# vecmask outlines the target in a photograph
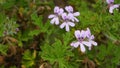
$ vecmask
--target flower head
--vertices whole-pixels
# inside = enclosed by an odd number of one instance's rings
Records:
[[[54,13],[58,15],[60,15],[65,11],[63,9],[58,7],[57,5],[54,9]]]
[[[77,42],[72,42],[71,45],[72,46],[76,48],[80,45],[80,48],[82,52],[85,52],[85,48],[84,44],[85,46],[87,42],[85,41],[86,35],[85,36],[85,31],[81,30],[83,31],[76,30],[75,33],[74,33],[77,40]]]
[[[65,9],[68,13],[73,13],[73,7],[71,6],[66,6]]]
[[[114,9],[116,9],[120,7],[120,4],[114,4],[114,0],[106,0],[107,3],[109,8],[109,13],[113,14]]]
[[[65,26],[65,29],[67,32],[70,31],[70,26],[73,27],[75,26],[74,22],[79,22],[79,21],[76,17],[80,15],[80,13],[78,12],[73,12],[73,7],[71,6],[66,6],[65,9],[67,12],[63,12],[65,11],[63,9],[58,7],[57,5],[54,9],[54,14],[49,15],[48,18],[53,19],[49,22],[52,24],[54,24],[59,25],[60,23],[60,27],[62,30]]]
[[[114,2],[114,0],[106,0],[107,4],[113,4]]]
[[[94,36],[90,34],[92,33],[90,31],[88,27],[86,31],[82,30],[81,31],[77,30],[74,32],[76,33],[74,33],[77,40],[76,42],[72,42],[71,45],[72,46],[76,48],[79,46],[80,46],[81,51],[84,52],[85,52],[85,47],[86,45],[89,49],[90,51],[93,44],[94,45],[96,46],[98,44],[94,41],[92,40],[94,40]]]
[[[111,13],[112,14],[115,8],[116,9],[120,7],[120,4],[116,4],[109,7],[109,13]]]
[[[70,19],[74,22],[74,21],[79,22],[79,20],[75,17],[78,16],[81,14],[78,12],[73,12],[73,7],[71,6],[66,6],[65,9],[69,14],[70,15],[71,15]]]
[[[71,17],[68,13],[68,15],[65,13],[63,13],[62,16],[63,22],[60,26],[60,27],[62,30],[65,26],[66,31],[70,31],[70,30],[69,26],[74,27],[76,25],[74,23],[70,21],[70,17]]]
[[[91,47],[92,45],[97,46],[97,44],[94,40],[93,42],[94,38],[94,35],[91,35],[90,29],[88,28],[87,28],[86,32],[86,36],[88,39],[89,44],[90,42],[89,46],[90,44],[89,50],[91,50]]]
[[[56,23],[54,24],[59,25],[59,16],[65,11],[63,9],[58,7],[57,5],[54,9],[54,14],[49,15],[48,19],[49,17],[51,20],[51,18],[53,19],[49,22],[52,24]]]

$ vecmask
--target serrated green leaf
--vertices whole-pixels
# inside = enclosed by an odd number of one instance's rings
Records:
[[[40,16],[38,17],[36,13],[33,13],[31,16],[32,21],[33,19],[33,24],[34,24],[40,27],[41,29],[43,27],[42,16]]]
[[[0,50],[1,54],[6,55],[7,55],[8,47],[9,46],[0,44]]]
[[[72,56],[73,56],[72,52],[70,51],[68,46],[63,45],[60,40],[56,39],[55,38],[55,43],[54,43],[51,45],[47,44],[41,47],[42,51],[40,54],[43,59],[46,60],[50,61],[51,64],[55,62],[58,62],[60,67],[64,68],[65,66],[66,68],[66,64],[64,64],[68,61],[64,59],[67,57]],[[64,61],[63,62],[63,60],[64,60]]]
[[[40,32],[40,30],[32,30],[34,31],[30,31],[29,36],[35,36],[39,34]]]
[[[24,54],[23,55],[23,59],[25,60],[29,60],[27,61],[31,60],[34,60],[35,59],[32,54],[28,49],[27,52],[26,50]]]

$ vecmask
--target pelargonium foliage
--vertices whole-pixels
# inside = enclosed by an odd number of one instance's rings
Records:
[[[0,0],[0,68],[120,68],[120,16],[120,12],[116,11],[116,9],[119,9],[120,0],[66,0],[14,0]],[[53,7],[53,11],[50,15],[49,12]],[[106,4],[108,7],[108,12],[106,12]],[[115,15],[110,15],[113,14]]]
[[[8,16],[4,22],[4,26],[3,24],[4,29],[3,36],[10,35],[17,34],[18,30],[19,31],[18,25],[13,19],[9,19]]]
[[[64,9],[57,6],[54,8],[54,14],[49,15],[48,18],[52,19],[51,20],[50,22],[51,24],[60,25],[61,30],[62,29],[65,28],[65,29],[68,33],[70,30],[70,26],[73,27],[75,26],[75,23],[73,22],[79,22],[79,21],[76,17],[80,15],[80,13],[78,12],[73,12],[73,7],[71,6],[66,6],[65,8],[66,12],[65,13]]]
[[[89,49],[90,51],[92,46],[92,45],[97,46],[97,44],[94,40],[94,35],[91,35],[90,29],[88,27],[86,31],[85,30],[81,30],[80,32],[80,30],[76,30],[74,34],[77,40],[77,41],[72,42],[70,45],[76,48],[80,46],[81,51],[84,52],[86,51],[85,47],[86,45]]]

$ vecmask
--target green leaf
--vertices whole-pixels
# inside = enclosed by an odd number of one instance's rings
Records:
[[[15,0],[7,0],[3,5],[2,3],[2,8],[7,9],[11,9],[9,8],[13,7],[14,3],[15,5]]]
[[[36,13],[34,13],[31,15],[31,19],[35,22],[32,23],[40,27],[41,29],[43,27],[42,16],[40,16],[38,17]]]
[[[33,19],[33,24],[39,27],[40,28],[40,32],[50,32],[48,30],[50,26],[50,24],[48,20],[46,23],[43,23],[42,20],[42,16],[39,16],[35,13],[34,12],[31,16],[32,21]]]
[[[55,41],[56,42],[51,45],[48,44],[50,43],[47,43],[43,46],[41,46],[42,52],[40,52],[41,57],[45,60],[51,61],[50,62],[52,65],[54,62],[58,62],[60,67],[64,68],[65,66],[66,68],[66,64],[64,63],[67,63],[67,60],[64,58],[68,57],[73,56],[73,53],[69,50],[69,46],[66,46],[62,44],[60,40],[56,39]]]
[[[63,35],[64,45],[67,45],[73,37],[69,31],[68,33],[64,34]]]
[[[35,64],[34,60],[35,60],[34,54],[33,56],[32,52],[29,51],[31,50],[26,50],[25,53],[24,53],[22,58],[23,58],[22,64],[23,63],[27,68],[28,66],[28,68],[33,66]]]
[[[0,37],[2,37],[4,32],[4,22],[6,18],[6,16],[2,13],[0,13]]]
[[[1,54],[6,55],[7,55],[8,47],[9,46],[0,44],[0,50]]]
[[[34,31],[30,31],[29,36],[37,36],[40,32],[40,30],[32,30]]]
[[[32,54],[28,49],[27,51],[24,51],[26,52],[22,55],[24,55],[23,58],[25,60],[34,60],[35,59]]]

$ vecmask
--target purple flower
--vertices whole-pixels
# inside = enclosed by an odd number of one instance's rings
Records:
[[[90,45],[89,50],[91,50],[91,47],[92,45],[97,46],[97,44],[94,40],[93,42],[94,38],[94,35],[91,35],[90,29],[88,28],[87,28],[86,32],[86,36],[88,39],[89,44],[90,42],[89,47]]]
[[[18,32],[19,30],[19,28],[16,28],[15,31]]]
[[[70,17],[71,17],[68,13],[68,15],[65,13],[63,13],[62,16],[63,21],[64,21],[60,26],[60,27],[62,30],[65,26],[66,31],[70,31],[70,30],[69,26],[74,27],[76,25],[74,23],[70,21]]]
[[[93,42],[94,37],[95,36],[91,35],[91,33],[88,27],[86,31],[82,30],[81,31],[77,30],[75,32],[75,36],[77,40],[76,42],[72,42],[70,45],[76,48],[80,45],[80,48],[82,52],[85,52],[85,47],[86,45],[89,49],[90,51],[93,44],[94,45],[96,46],[97,44],[94,40]]]
[[[106,0],[107,4],[113,4],[114,2],[114,0]]]
[[[52,24],[54,24],[59,25],[60,22],[60,27],[62,30],[64,27],[67,32],[70,31],[70,26],[73,27],[75,26],[74,22],[79,22],[79,21],[76,17],[80,15],[80,13],[78,12],[73,12],[73,10],[72,6],[66,6],[65,9],[67,12],[68,13],[64,12],[64,10],[63,9],[58,7],[57,5],[54,9],[54,14],[49,15],[48,18],[53,19],[49,22]]]
[[[68,13],[73,13],[73,7],[71,6],[66,6],[65,9]]]
[[[74,21],[79,22],[79,20],[75,17],[78,16],[81,14],[78,12],[73,12],[73,7],[71,6],[66,6],[65,9],[69,14],[70,15],[71,15],[70,19],[74,22]]]
[[[116,5],[111,5],[109,8],[109,13],[111,13],[112,14],[115,8],[116,9],[120,7],[120,4],[114,4]]]
[[[107,3],[109,8],[109,13],[113,14],[114,9],[116,9],[120,7],[120,4],[114,4],[114,0],[106,0]]]
[[[83,31],[76,30],[75,33],[74,33],[77,40],[76,42],[72,42],[71,45],[72,46],[76,48],[80,45],[80,48],[82,52],[85,52],[85,48],[84,44],[85,46],[87,42],[85,41],[86,35],[85,36],[85,31],[81,30]]]
[[[51,20],[51,18],[53,19],[49,22],[52,24],[56,23],[54,24],[59,25],[59,16],[65,11],[63,9],[58,7],[57,5],[54,9],[54,14],[49,15],[48,19],[49,17]]]

